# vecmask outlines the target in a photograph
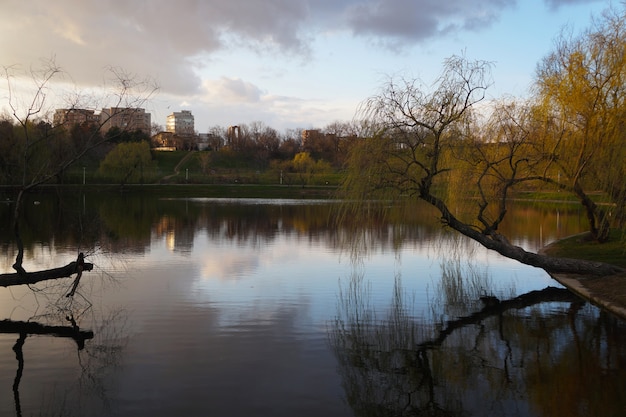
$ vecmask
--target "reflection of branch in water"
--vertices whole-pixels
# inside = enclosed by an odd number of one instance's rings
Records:
[[[72,338],[77,344],[78,349],[81,350],[85,347],[85,340],[94,338],[94,334],[90,331],[81,331],[73,318],[68,317],[68,321],[71,321],[71,326],[51,326],[33,322],[26,322],[6,320],[0,321],[0,333],[17,333],[19,336],[13,348],[18,362],[18,366],[12,388],[17,416],[21,417],[21,406],[19,392],[19,386],[23,372],[24,366],[23,346],[28,335],[48,335],[56,337]]]
[[[106,411],[110,407],[104,376],[113,368],[119,365],[121,358],[121,354],[127,342],[126,331],[126,318],[125,311],[121,310],[112,313],[107,317],[102,318],[95,330],[98,335],[97,340],[92,341],[84,350],[78,352],[78,363],[81,369],[81,381],[87,381],[86,385],[81,383],[82,387],[87,388],[97,396],[101,401]]]
[[[546,287],[545,289],[532,291],[521,295],[512,299],[501,301],[494,297],[483,297],[482,300],[485,306],[482,310],[467,316],[454,320],[448,321],[446,327],[440,331],[438,337],[428,341],[420,343],[418,347],[423,348],[431,348],[441,345],[446,338],[457,329],[473,324],[477,324],[490,317],[503,314],[505,311],[513,309],[522,309],[537,304],[549,302],[567,302],[579,304],[584,302],[577,296],[568,290],[554,287]]]
[[[28,322],[5,320],[0,320],[0,333],[11,333],[33,335],[47,335],[56,337],[69,338],[73,339],[76,342],[79,349],[84,348],[85,340],[92,339],[95,334],[91,331],[80,330],[78,326],[55,326],[45,325],[35,322]]]
[[[18,363],[18,367],[12,388],[13,390],[16,413],[17,417],[21,417],[21,407],[19,393],[19,386],[23,372],[24,367],[23,346],[27,337],[26,333],[21,333],[14,346],[13,347],[13,351],[15,352]]]
[[[420,323],[408,311],[401,297],[395,293],[388,317],[382,321],[378,321],[368,303],[367,291],[358,280],[353,280],[346,293],[340,295],[342,308],[330,334],[330,341],[339,363],[347,399],[356,415],[368,416],[407,415],[464,415],[462,393],[454,391],[437,381],[437,375],[442,372],[450,372],[449,377],[456,378],[454,368],[442,371],[439,361],[432,360],[447,354],[439,348],[450,335],[463,328],[481,325],[481,332],[485,321],[492,317],[500,317],[508,310],[525,308],[545,302],[572,302],[572,308],[578,307],[582,301],[568,290],[550,287],[501,301],[492,296],[483,299],[484,307],[475,313],[448,321],[440,327]],[[501,322],[498,333],[502,334]]]

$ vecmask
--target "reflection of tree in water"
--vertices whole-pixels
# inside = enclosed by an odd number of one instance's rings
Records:
[[[68,338],[73,339],[76,343],[79,351],[84,349],[86,340],[93,338],[93,332],[80,330],[73,318],[68,317],[67,320],[72,324],[67,326],[60,325],[58,326],[46,325],[36,322],[29,321],[25,322],[6,320],[0,321],[0,333],[14,333],[20,335],[13,347],[18,364],[16,374],[12,388],[17,416],[22,416],[19,389],[25,363],[23,349],[25,343],[28,336],[33,335],[43,335]]]
[[[71,339],[75,342],[80,370],[80,376],[75,388],[72,384],[44,388],[47,391],[52,388],[52,404],[40,408],[51,414],[65,415],[81,408],[81,400],[89,393],[96,396],[105,407],[108,403],[103,381],[106,371],[116,365],[125,342],[123,331],[123,315],[116,313],[94,312],[91,300],[105,285],[113,283],[111,275],[102,272],[96,285],[93,275],[88,279],[89,286],[79,285],[84,271],[92,271],[93,264],[85,261],[85,254],[90,255],[96,253],[99,222],[76,207],[69,212],[77,216],[67,223],[66,212],[61,209],[65,204],[61,199],[51,203],[46,209],[46,214],[57,211],[60,216],[54,216],[56,229],[52,232],[52,237],[57,233],[73,246],[89,250],[80,251],[76,260],[62,267],[33,271],[24,262],[47,257],[34,249],[36,242],[42,242],[34,235],[33,219],[50,218],[40,212],[35,217],[29,208],[35,207],[42,208],[39,201],[21,212],[19,204],[15,204],[10,222],[13,244],[2,246],[8,259],[15,258],[12,267],[16,272],[0,274],[0,286],[5,287],[19,286],[28,287],[35,303],[26,303],[25,298],[20,299],[20,308],[25,312],[31,309],[27,322],[8,319],[0,321],[0,333],[17,334],[17,340],[12,347],[17,363],[17,369],[12,387],[16,416],[22,416],[22,405],[20,397],[20,387],[25,369],[28,369],[28,356],[23,353],[32,335]],[[75,274],[74,281],[69,283],[66,279]],[[97,331],[95,336],[93,330],[84,330],[83,326]],[[33,257],[33,251],[40,255]],[[69,223],[75,227],[65,227]],[[56,392],[60,387],[64,392]]]
[[[354,276],[341,292],[338,315],[330,331],[330,342],[338,360],[347,401],[358,416],[555,415],[581,416],[596,415],[622,415],[626,402],[623,394],[626,390],[626,335],[624,323],[604,314],[577,314],[585,305],[567,290],[551,287],[502,300],[489,296],[470,298],[463,314],[453,318],[428,320],[413,313],[414,305],[401,288],[400,280],[396,279],[393,298],[387,312],[377,313],[370,302],[369,288],[361,276]],[[434,318],[447,308],[443,305],[431,305]],[[453,311],[461,311],[458,304]]]
[[[87,285],[78,286],[80,274],[71,282],[66,279],[50,279],[27,285],[34,302],[27,302],[25,295],[20,298],[22,311],[28,312],[28,305],[31,309],[28,321],[18,321],[7,319],[0,321],[0,333],[18,335],[13,348],[17,362],[16,374],[12,386],[16,415],[22,416],[22,405],[20,399],[20,385],[24,371],[28,369],[28,355],[24,355],[24,348],[30,336],[64,338],[74,340],[77,354],[77,363],[81,372],[76,384],[65,384],[61,386],[46,387],[46,391],[52,389],[53,393],[45,395],[49,403],[44,408],[53,415],[66,415],[81,408],[81,398],[97,397],[102,407],[108,407],[108,401],[103,382],[107,372],[118,364],[122,349],[125,344],[124,325],[125,316],[119,312],[108,313],[94,312],[91,299],[104,287],[115,283],[112,277],[102,272],[100,279],[94,281],[94,276],[87,278]],[[46,270],[32,273],[36,274],[51,275]],[[76,399],[69,402],[68,398]]]
[[[93,343],[88,344],[85,349],[77,351],[78,361],[81,371],[78,383],[79,397],[85,397],[92,394],[99,399],[103,407],[107,410],[111,407],[105,382],[107,376],[111,374],[121,364],[122,352],[127,343],[126,324],[127,317],[125,311],[116,311],[100,319],[95,328],[95,337]]]
[[[29,337],[33,335],[72,339],[76,343],[77,363],[80,368],[80,372],[76,385],[70,384],[54,387],[53,397],[47,400],[52,402],[47,405],[48,412],[55,415],[66,415],[82,408],[81,399],[92,397],[99,399],[100,406],[106,410],[110,407],[104,382],[106,375],[119,365],[122,351],[126,343],[126,336],[124,332],[125,316],[122,312],[114,312],[95,322],[91,304],[86,298],[79,302],[59,303],[56,309],[51,309],[42,314],[33,317],[28,321],[20,321],[4,320],[0,321],[0,333],[13,333],[19,335],[13,347],[17,362],[16,374],[12,388],[17,417],[22,415],[22,407],[20,399],[20,385],[24,369],[28,369],[28,357],[25,357],[23,349]],[[82,321],[89,322],[93,330],[85,330],[78,325]],[[68,402],[68,397],[76,400]],[[58,392],[59,388],[65,391]]]

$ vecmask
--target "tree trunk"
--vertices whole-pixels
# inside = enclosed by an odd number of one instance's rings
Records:
[[[32,272],[23,272],[0,274],[0,287],[5,287],[17,285],[21,285],[34,284],[41,281],[52,279],[64,278],[69,277],[73,274],[81,272],[79,266],[79,262],[73,261],[63,267],[40,271]],[[84,262],[82,270],[85,271],[91,271],[93,268],[93,264]]]
[[[512,244],[503,236],[496,233],[486,234],[474,227],[457,219],[449,210],[445,203],[440,199],[428,193],[421,193],[420,198],[437,208],[442,216],[442,220],[445,224],[464,235],[476,241],[485,247],[495,251],[504,256],[518,261],[524,264],[541,268],[550,273],[566,273],[599,276],[605,276],[623,273],[624,269],[614,265],[598,262],[576,259],[553,257],[530,252]]]

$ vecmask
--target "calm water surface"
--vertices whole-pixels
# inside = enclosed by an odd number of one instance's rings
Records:
[[[77,295],[67,298],[72,278],[0,290],[0,415],[127,416],[375,416],[417,415],[476,416],[619,416],[626,414],[626,341],[624,324],[590,305],[582,303],[549,278],[543,271],[503,259],[451,234],[442,233],[433,212],[421,206],[361,228],[364,234],[358,259],[343,244],[353,231],[328,225],[335,203],[329,201],[186,199],[90,194],[59,198],[52,195],[33,196],[26,206],[20,229],[25,245],[24,269],[33,271],[66,265],[82,250],[95,269],[83,275]],[[520,245],[533,250],[552,240],[581,231],[584,224],[578,211],[517,208],[505,228]],[[2,272],[11,272],[17,251],[10,227],[11,204],[1,206]]]

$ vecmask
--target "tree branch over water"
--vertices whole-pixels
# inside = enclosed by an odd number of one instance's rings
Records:
[[[0,287],[7,287],[17,285],[25,285],[34,284],[41,281],[69,277],[74,274],[82,274],[82,271],[91,271],[93,268],[93,264],[89,263],[82,263],[82,267],[78,267],[81,265],[80,261],[74,261],[62,267],[39,271],[31,272],[26,272],[20,265],[19,272],[13,273],[0,274]]]
[[[88,331],[80,330],[73,318],[66,318],[71,324],[71,326],[56,326],[46,325],[35,322],[27,322],[7,320],[0,321],[0,334],[10,334],[14,333],[20,335],[13,347],[18,365],[12,388],[13,391],[16,414],[19,417],[22,415],[19,387],[23,373],[25,361],[24,360],[23,347],[28,335],[50,336],[66,338],[72,338],[76,343],[79,351],[85,347],[85,340],[93,339],[94,335],[93,331]]]
[[[419,198],[438,210],[442,224],[509,258],[554,273],[569,273],[605,276],[623,272],[622,268],[604,263],[575,259],[558,258],[528,251],[511,243],[498,229],[506,215],[514,189],[526,184],[548,183],[554,186],[554,155],[541,147],[536,138],[543,127],[539,125],[536,109],[517,110],[514,106],[496,107],[488,129],[480,121],[482,114],[478,108],[486,97],[486,91],[490,85],[490,63],[455,56],[446,60],[442,74],[433,87],[413,80],[389,81],[379,92],[364,103],[360,113],[370,122],[370,137],[353,147],[348,164],[348,175],[343,184],[344,214],[340,219],[361,217],[366,222],[374,200],[407,202]],[[569,185],[559,184],[559,190],[573,190],[581,184]]]

